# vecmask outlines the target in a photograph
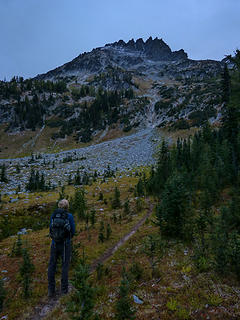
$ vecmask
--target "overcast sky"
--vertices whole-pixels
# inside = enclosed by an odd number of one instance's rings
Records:
[[[210,59],[221,60],[227,54],[233,54],[236,49],[240,47],[240,0],[119,0],[8,0],[0,0],[0,79],[9,79],[16,74],[25,78],[32,77],[40,73],[46,72],[73,59],[81,53],[120,39],[127,41],[132,38],[136,39],[142,37],[145,41],[149,36],[161,38],[169,45],[172,50],[178,50],[183,48],[191,59]]]

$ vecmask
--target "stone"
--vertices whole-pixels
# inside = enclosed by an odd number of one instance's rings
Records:
[[[19,235],[23,235],[27,234],[27,232],[26,228],[24,228],[20,230],[17,234]]]
[[[133,295],[134,302],[138,304],[143,304],[143,301],[140,299],[135,295]]]

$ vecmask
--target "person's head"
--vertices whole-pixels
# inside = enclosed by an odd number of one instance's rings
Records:
[[[68,200],[64,199],[63,199],[59,201],[58,204],[58,208],[65,209],[63,210],[68,210],[69,208],[69,204]]]

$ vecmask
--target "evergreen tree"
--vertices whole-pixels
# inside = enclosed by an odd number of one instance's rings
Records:
[[[144,196],[145,192],[144,191],[144,184],[141,178],[138,180],[138,182],[136,186],[136,192],[137,196]]]
[[[223,92],[222,101],[226,103],[228,103],[230,98],[230,77],[228,69],[227,64],[224,64],[224,69],[222,81]]]
[[[115,210],[113,213],[113,220],[115,224],[117,222],[117,218]]]
[[[79,169],[78,169],[74,179],[74,184],[77,185],[81,185],[82,183]]]
[[[103,193],[101,192],[100,191],[98,200],[101,201],[103,200]]]
[[[74,210],[77,214],[79,219],[81,220],[85,218],[85,214],[87,207],[85,196],[85,192],[84,189],[76,189],[74,197]]]
[[[123,214],[124,216],[128,216],[130,213],[129,200],[127,199],[124,204],[124,209]]]
[[[147,188],[149,192],[160,196],[160,192],[163,190],[165,183],[170,175],[172,171],[170,158],[170,154],[167,143],[163,140],[160,150],[158,160],[156,171],[153,176],[149,179],[147,184]]]
[[[103,243],[105,238],[104,235],[104,222],[102,221],[101,220],[100,225],[98,237],[98,241],[102,243]]]
[[[0,181],[3,182],[7,183],[8,181],[6,174],[6,167],[4,163],[1,168],[1,170]]]
[[[72,178],[71,174],[69,174],[68,179],[68,185],[71,185],[72,183]]]
[[[106,232],[106,239],[108,240],[110,238],[112,231],[110,224],[108,222]]]
[[[95,209],[92,209],[90,213],[90,221],[93,228],[96,222],[96,213]]]
[[[120,196],[120,192],[117,186],[115,186],[114,195],[114,197],[112,201],[112,207],[113,209],[120,208],[121,206]]]
[[[76,320],[90,320],[94,317],[95,295],[96,289],[91,286],[89,279],[90,275],[89,270],[89,266],[86,264],[84,256],[77,265],[74,272],[72,283],[75,289],[72,296],[71,300],[68,304],[67,311],[71,314],[71,319]]]
[[[191,237],[191,232],[192,228],[191,223],[191,201],[190,194],[185,184],[185,180],[184,176],[177,173],[174,173],[169,179],[166,184],[162,194],[162,202],[158,205],[156,214],[157,222],[160,227],[161,233],[165,235],[183,238],[186,237],[188,238]]]
[[[104,269],[102,264],[98,263],[96,270],[97,274],[97,280],[101,280],[102,278]]]
[[[165,251],[166,246],[166,242],[158,235],[150,235],[146,237],[143,242],[143,253],[147,256],[149,263],[151,267],[152,275],[153,277],[155,274],[156,266],[158,262],[160,262],[161,259]]]
[[[18,237],[16,243],[15,256],[21,256],[22,254],[22,240],[20,234],[18,234]]]
[[[22,282],[23,288],[23,293],[25,298],[26,298],[30,297],[31,293],[31,289],[30,287],[32,279],[31,278],[32,274],[34,270],[35,269],[33,264],[32,263],[28,252],[27,249],[24,249],[23,252],[23,262],[20,268],[21,284]]]
[[[136,201],[136,210],[137,212],[141,212],[143,208],[143,202],[141,198],[137,198]]]
[[[72,247],[71,256],[71,264],[72,266],[76,266],[79,262],[79,258],[80,260],[79,255],[78,248],[80,247],[80,243],[76,245],[75,244],[72,240],[71,243],[71,249]]]
[[[131,305],[131,300],[129,296],[129,290],[130,285],[128,280],[126,276],[125,275],[121,281],[121,283],[119,289],[119,298],[117,302],[115,307],[116,311],[115,314],[115,318],[118,320],[131,320],[135,319],[135,312],[136,312]]]
[[[4,301],[6,297],[6,289],[4,287],[4,283],[2,279],[0,279],[0,312],[2,312],[3,306]]]

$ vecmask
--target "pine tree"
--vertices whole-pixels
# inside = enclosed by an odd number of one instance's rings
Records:
[[[1,170],[0,181],[3,182],[7,183],[8,181],[6,174],[6,167],[4,163],[1,168]]]
[[[167,180],[171,174],[172,171],[170,158],[170,154],[167,143],[163,140],[160,150],[158,160],[156,171],[155,171],[153,176],[149,179],[146,187],[149,192],[158,195],[160,195],[161,190],[162,191]]]
[[[31,289],[30,287],[32,279],[31,278],[33,272],[35,268],[31,261],[29,254],[26,248],[23,251],[23,262],[20,268],[21,284],[22,282],[23,288],[23,293],[25,298],[26,298],[30,297],[31,293]]]
[[[124,209],[123,214],[124,216],[128,216],[130,214],[129,201],[128,199],[127,199],[124,204]]]
[[[73,241],[71,241],[71,249],[72,247],[71,256],[71,265],[74,266],[78,264],[80,257],[79,259],[79,255],[78,248],[80,247],[80,243],[76,245],[75,245]]]
[[[3,308],[3,304],[6,297],[6,289],[4,287],[4,283],[2,279],[0,279],[0,312],[1,312]]]
[[[156,218],[157,216],[157,222],[160,227],[161,233],[170,236],[178,237],[182,238],[187,237],[187,238],[191,237],[191,209],[190,194],[185,183],[186,180],[184,176],[177,173],[174,173],[169,179],[166,184],[162,194],[162,200],[157,209]]]
[[[78,320],[89,320],[93,319],[94,313],[95,299],[96,289],[91,286],[89,279],[90,275],[89,270],[89,266],[86,264],[84,256],[77,265],[74,272],[72,283],[75,289],[72,296],[71,301],[68,303],[67,310],[70,313],[71,319]]]
[[[118,320],[131,320],[135,319],[135,311],[131,305],[131,301],[129,297],[129,289],[130,285],[128,280],[126,276],[125,275],[121,281],[121,283],[119,289],[119,298],[117,302],[115,307],[116,311],[115,314],[115,318]]]
[[[224,65],[224,70],[222,78],[222,82],[223,92],[222,101],[226,103],[228,103],[230,98],[230,77],[228,68],[226,62]]]
[[[77,214],[79,219],[81,220],[84,219],[87,206],[85,197],[85,193],[84,189],[78,189],[75,191],[74,200],[74,210]]]
[[[103,243],[105,238],[104,235],[104,223],[105,222],[101,221],[99,230],[98,241],[102,243]]]
[[[120,192],[118,188],[117,187],[116,185],[114,192],[114,197],[112,201],[112,207],[113,209],[120,208],[121,206],[120,196]]]
[[[78,169],[74,179],[74,184],[77,185],[81,185],[82,184],[81,179],[80,173],[79,169]]]
[[[16,243],[15,256],[21,256],[22,254],[22,240],[20,234],[18,234],[17,242]]]
[[[98,200],[101,201],[103,200],[103,193],[101,192],[100,191]]]
[[[137,197],[136,202],[136,210],[137,212],[141,212],[143,208],[143,202],[141,198]]]
[[[115,224],[117,222],[117,218],[115,210],[113,213],[113,220]]]
[[[156,275],[155,274],[156,266],[158,262],[160,262],[161,259],[165,251],[166,243],[161,237],[160,235],[150,235],[146,237],[143,242],[143,253],[147,256],[149,263],[151,267],[152,272],[152,276]]]
[[[93,228],[96,222],[96,213],[95,209],[92,209],[90,213],[90,221]]]
[[[106,232],[106,239],[108,240],[110,238],[112,231],[110,224],[108,222]]]
[[[136,186],[136,192],[137,196],[144,196],[145,192],[144,191],[144,184],[142,179],[140,178],[138,181],[137,185]]]
[[[104,269],[102,264],[98,263],[96,270],[97,274],[97,280],[101,280],[102,278]]]

